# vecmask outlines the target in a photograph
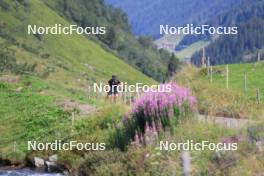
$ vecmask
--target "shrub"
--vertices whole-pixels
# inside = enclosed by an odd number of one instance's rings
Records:
[[[10,10],[10,5],[4,1],[2,0],[0,2],[0,6],[3,10],[8,11]]]
[[[15,64],[16,66],[16,59],[14,54],[14,50],[10,49],[6,43],[0,45],[0,72],[2,72],[6,70],[11,70],[14,66]]]
[[[34,54],[39,55],[39,53],[38,49],[34,48],[33,46],[29,44],[24,43],[20,46],[22,46],[22,48],[29,52],[33,53]]]
[[[37,65],[37,63],[31,64],[33,65],[26,63],[22,64],[18,64],[14,65],[11,71],[15,73],[16,74],[29,74],[34,73],[35,69]]]
[[[15,51],[14,50],[10,48],[8,43],[4,43],[0,45],[0,72],[9,71],[13,72],[11,73],[19,74],[32,73],[34,72],[37,65],[36,63],[32,64],[33,65],[26,63],[22,64],[18,64],[16,60],[15,53]]]
[[[46,59],[50,57],[50,54],[46,53],[42,54],[41,53],[41,58],[42,58]]]
[[[248,126],[247,133],[248,131],[248,136],[251,142],[264,141],[264,124],[262,123],[258,124],[252,125],[249,127]]]
[[[171,83],[172,84],[162,85],[160,87],[171,86],[171,92],[148,92],[144,94],[133,103],[132,109],[131,120],[125,117],[124,122],[125,126],[131,131],[131,128],[134,129],[134,133],[129,135],[133,136],[135,143],[145,143],[143,144],[151,143],[154,138],[159,134],[161,134],[168,129],[172,134],[179,121],[184,118],[191,116],[192,112],[195,110],[194,106],[196,102],[195,96],[194,98],[188,89],[184,87],[178,86],[177,84]]]
[[[34,34],[34,36],[40,41],[44,40],[43,39],[43,35],[38,33]]]
[[[39,78],[40,77],[44,79],[50,77],[48,76],[56,70],[54,69],[56,68],[52,67],[47,66],[47,68],[46,66],[41,74],[39,74]],[[71,94],[75,94],[75,91],[73,90],[69,90],[73,93]]]
[[[87,154],[84,161],[80,166],[78,170],[78,175],[82,176],[93,175],[126,175],[126,168],[124,164],[123,164],[126,159],[124,157],[123,153],[122,153],[118,151],[102,151],[98,152],[91,152]]]

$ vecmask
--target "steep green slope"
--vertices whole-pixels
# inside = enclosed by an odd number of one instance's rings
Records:
[[[107,52],[99,46],[84,36],[75,34],[73,35],[48,35],[36,36],[27,34],[27,25],[52,26],[55,24],[61,24],[65,26],[71,25],[64,19],[57,14],[41,1],[35,1],[31,0],[25,5],[19,3],[15,1],[5,1],[9,8],[0,11],[1,21],[4,25],[1,29],[1,38],[3,38],[2,42],[8,41],[9,45],[16,52],[16,57],[20,62],[37,63],[37,69],[40,76],[47,72],[49,73],[47,79],[58,83],[65,84],[68,86],[76,85],[78,86],[83,85],[97,81],[107,81],[112,74],[118,75],[122,81],[126,81],[130,83],[140,82],[149,83],[153,83],[154,81],[128,65],[113,55]]]
[[[109,128],[127,109],[126,105],[116,104],[112,104],[96,99],[89,99],[81,92],[76,92],[72,93],[66,89],[55,84],[47,83],[40,79],[29,76],[22,76],[19,83],[14,83],[10,84],[0,81],[0,131],[1,129],[0,138],[0,159],[5,158],[21,163],[27,155],[40,156],[44,156],[53,151],[36,151],[28,150],[27,142],[35,140],[39,142],[53,142],[57,140],[69,141],[70,140],[101,142],[108,142],[113,132],[112,128]],[[58,98],[78,99],[90,106],[100,109],[97,113],[91,113],[84,115],[80,118],[78,112],[73,110],[66,110],[61,106],[58,105]],[[56,151],[65,161],[65,163],[78,164],[74,151]],[[73,124],[72,117],[72,112],[75,112],[75,119]],[[16,91],[18,87],[23,87],[22,91]],[[65,153],[65,159],[63,156]],[[77,158],[81,160],[83,158]]]
[[[106,51],[93,41],[81,35],[48,35],[36,36],[27,34],[27,24],[33,24],[44,26],[49,26],[58,23],[66,26],[70,23],[56,13],[41,1],[31,0],[25,4],[10,0],[1,1],[0,22],[0,79],[0,128],[1,132],[0,137],[1,141],[0,146],[0,159],[5,158],[22,161],[27,154],[32,153],[27,148],[27,140],[52,141],[59,139],[67,140],[69,139],[104,142],[110,137],[112,129],[107,129],[109,125],[123,114],[128,106],[119,104],[114,105],[100,98],[88,98],[86,91],[87,86],[95,82],[105,82],[110,78],[112,74],[117,74],[120,80],[132,84],[139,82],[147,84],[157,83],[155,81],[136,70],[112,54]],[[80,117],[79,111],[75,113],[76,121],[72,126],[71,113],[76,111],[64,109],[64,103],[68,101],[77,102],[96,109],[96,113],[93,111]],[[1,79],[7,74],[10,80],[14,73],[19,74],[19,81],[16,83],[7,83]],[[36,68],[23,70],[24,62],[31,66],[36,64]],[[65,160],[71,163],[71,157],[67,156]],[[7,8],[2,8],[4,1]],[[45,151],[42,153],[37,155],[45,155]]]
[[[125,13],[118,9],[106,5],[103,0],[59,0],[51,1],[41,0],[46,4],[53,10],[61,16],[73,23],[75,23],[82,27],[93,26],[106,26],[106,35],[100,35],[88,36],[107,50],[113,53],[130,65],[135,68],[158,81],[163,81],[166,79],[167,69],[169,54],[164,56],[162,52],[156,49],[152,42],[150,38],[149,39],[140,37],[136,38],[136,37],[132,35],[128,21]]]

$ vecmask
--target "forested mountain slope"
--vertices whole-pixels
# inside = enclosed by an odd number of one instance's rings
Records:
[[[245,62],[255,61],[257,58],[258,52],[262,58],[263,54],[264,40],[264,1],[259,0],[255,0],[249,1],[250,0],[245,0],[241,5],[235,8],[224,14],[220,15],[207,23],[217,26],[238,26],[238,35],[220,35],[217,39],[213,40],[209,46],[205,49],[207,57],[209,56],[212,64],[236,63]],[[192,55],[192,61],[197,64],[200,64],[201,52]]]
[[[205,22],[214,16],[222,13],[234,7],[242,1],[240,0],[154,0],[156,1],[148,0],[133,0],[135,1],[125,0],[122,1],[118,0],[106,0],[106,2],[122,9],[128,14],[128,17],[132,27],[133,31],[136,35],[148,35],[158,37],[159,35],[159,25],[162,24],[167,25],[165,24],[177,26],[192,22],[196,24],[201,24]]]

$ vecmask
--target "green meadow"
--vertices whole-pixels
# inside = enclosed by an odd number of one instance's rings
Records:
[[[230,89],[240,91],[245,93],[245,96],[249,96],[252,100],[257,98],[257,91],[259,88],[262,101],[263,103],[264,101],[263,97],[264,95],[264,77],[263,79],[264,71],[264,62],[260,62],[258,63],[236,64],[232,64],[228,65],[229,73],[229,79],[228,83]],[[216,84],[222,87],[222,88],[226,88],[226,65],[220,65],[222,66],[217,66],[213,67],[213,84]]]

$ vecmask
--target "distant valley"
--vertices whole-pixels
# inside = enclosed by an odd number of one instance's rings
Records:
[[[229,1],[223,0],[219,0],[209,1],[205,0],[201,1],[181,1],[183,0],[174,1],[166,0],[165,2],[160,0],[153,2],[147,0],[143,1],[138,1],[132,2],[128,0],[121,1],[113,0],[107,0],[106,2],[120,8],[126,12],[134,33],[136,35],[147,35],[153,37],[158,48],[163,48],[174,54],[182,60],[189,59],[197,65],[199,65],[202,53],[200,49],[205,48],[206,56],[211,58],[211,64],[215,65],[219,64],[249,62],[255,61],[258,55],[262,58],[264,54],[263,52],[264,40],[263,32],[264,5],[263,7],[264,2],[260,0],[233,0]],[[220,35],[216,36],[204,35],[174,35],[159,36],[159,25],[163,24],[174,25],[183,25],[188,23],[192,23],[196,25],[207,24],[214,26],[236,26],[240,29],[238,35]]]

